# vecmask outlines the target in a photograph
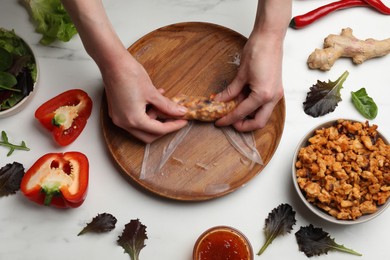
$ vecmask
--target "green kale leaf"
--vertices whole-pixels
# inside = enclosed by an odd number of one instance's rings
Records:
[[[28,10],[30,11],[33,18],[37,24],[36,31],[42,35],[40,42],[43,45],[49,45],[56,40],[59,40],[65,42],[69,41],[77,32],[77,31],[70,17],[63,6],[60,0],[25,0],[26,5]]]
[[[369,119],[373,119],[377,116],[378,110],[378,108],[376,104],[373,99],[369,96],[368,95],[365,88],[361,88],[361,89],[355,92],[351,91],[352,98],[352,102],[356,108],[365,118]]]
[[[93,218],[91,222],[86,225],[78,234],[78,236],[91,232],[95,233],[99,233],[108,232],[114,229],[116,224],[117,220],[114,216],[108,213],[102,213]]]
[[[295,216],[295,212],[292,207],[288,204],[280,204],[277,208],[273,209],[269,214],[267,219],[265,221],[264,232],[266,237],[266,241],[262,247],[256,255],[261,255],[277,236],[286,234],[291,232],[296,222]]]
[[[318,117],[334,111],[340,101],[342,100],[340,91],[342,88],[344,82],[350,73],[346,70],[336,81],[332,81],[324,82],[318,80],[316,84],[312,86],[307,94],[305,102],[303,104],[305,113],[313,117]]]
[[[0,197],[7,196],[13,194],[14,194],[20,189],[20,185],[23,177],[25,173],[23,165],[17,162],[13,162],[15,163],[5,165],[5,166],[0,169]]]
[[[305,227],[301,227],[295,234],[298,245],[300,251],[304,252],[307,257],[311,257],[315,255],[327,254],[328,251],[332,250],[336,250],[360,256],[363,255],[336,243],[335,240],[330,237],[328,233],[324,231],[320,228],[315,227],[311,224]]]
[[[138,218],[129,222],[129,223],[125,225],[125,228],[122,234],[116,242],[124,249],[126,253],[130,255],[131,260],[139,260],[139,256],[140,252],[145,246],[144,240],[148,238],[146,232],[146,226],[141,223]]]

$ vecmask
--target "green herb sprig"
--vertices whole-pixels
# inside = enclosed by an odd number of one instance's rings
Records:
[[[23,150],[28,151],[31,149],[27,147],[25,142],[23,140],[20,145],[16,145],[9,142],[8,137],[5,131],[2,131],[1,134],[0,146],[4,146],[9,148],[9,153],[8,151],[7,156],[9,156],[16,150]]]

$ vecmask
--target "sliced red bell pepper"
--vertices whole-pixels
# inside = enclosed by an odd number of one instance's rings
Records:
[[[36,203],[48,206],[50,205],[61,208],[72,208],[80,206],[86,198],[89,178],[89,163],[87,157],[83,154],[79,152],[68,152],[64,153],[49,153],[39,158],[29,170],[25,174],[22,179],[20,189],[25,196]]]
[[[61,146],[65,146],[71,143],[80,135],[86,124],[92,110],[92,101],[88,94],[82,90],[78,89],[73,89],[62,93],[49,100],[40,106],[35,112],[35,116],[42,125],[51,132],[55,141]]]

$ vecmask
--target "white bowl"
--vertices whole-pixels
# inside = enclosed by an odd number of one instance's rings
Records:
[[[20,38],[21,38],[29,49],[35,61],[37,68],[37,76],[33,86],[33,90],[29,93],[29,95],[25,97],[12,107],[8,109],[1,111],[0,112],[0,118],[3,118],[8,117],[14,115],[19,112],[27,106],[32,99],[35,94],[37,90],[38,81],[39,77],[39,69],[36,57],[33,51],[29,45],[18,35],[16,35]]]
[[[318,129],[330,127],[330,126],[335,124],[339,120],[333,120],[328,122],[323,123],[311,129],[300,141],[295,151],[293,159],[292,168],[292,178],[294,187],[303,202],[314,214],[323,219],[330,222],[338,224],[347,225],[362,223],[373,219],[385,211],[390,204],[390,198],[387,199],[386,203],[377,207],[377,211],[373,213],[363,215],[353,220],[344,220],[338,219],[325,211],[321,209],[307,200],[304,193],[300,188],[297,181],[296,174],[296,164],[300,148],[307,146],[309,138],[313,136],[314,132]],[[387,144],[390,144],[385,137],[377,130],[380,138]],[[359,122],[355,120],[346,119],[344,120]]]

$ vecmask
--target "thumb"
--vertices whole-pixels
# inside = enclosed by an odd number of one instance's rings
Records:
[[[183,106],[179,105],[168,98],[162,95],[157,95],[154,100],[151,101],[151,104],[155,106],[155,108],[164,114],[177,117],[183,116],[187,111],[187,108]]]
[[[245,84],[245,82],[244,82],[236,76],[233,80],[226,88],[226,89],[216,95],[214,99],[217,101],[222,101],[222,102],[231,100],[236,98],[241,92]]]

